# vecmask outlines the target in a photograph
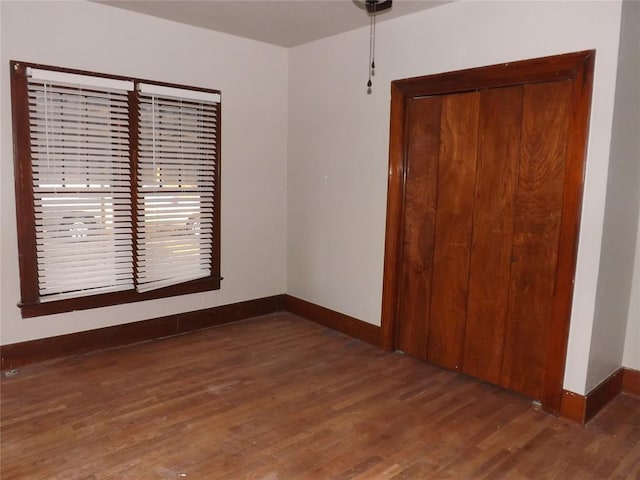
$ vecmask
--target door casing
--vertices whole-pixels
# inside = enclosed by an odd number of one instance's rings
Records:
[[[556,279],[556,289],[552,305],[544,367],[544,390],[541,407],[550,413],[559,414],[561,400],[575,275],[590,112],[595,50],[577,52],[426,76],[393,81],[391,85],[391,106],[387,209],[382,306],[382,347],[388,350],[394,350],[399,310],[399,278],[402,261],[402,241],[408,141],[407,102],[411,98],[467,92],[484,89],[569,79],[573,82],[572,112],[569,122],[569,133],[565,172]]]

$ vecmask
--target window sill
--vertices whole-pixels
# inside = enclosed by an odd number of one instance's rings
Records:
[[[32,303],[22,302],[18,304],[23,318],[29,318],[68,312],[136,302],[177,296],[215,290],[219,290],[222,277],[209,277],[205,279],[196,280],[143,293],[139,293],[134,290],[67,299],[48,302],[36,302]]]

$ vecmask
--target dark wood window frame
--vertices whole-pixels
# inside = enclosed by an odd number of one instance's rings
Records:
[[[27,70],[29,68],[131,82],[135,85],[145,84],[221,95],[218,90],[105,74],[18,61],[10,61],[15,190],[21,299],[18,305],[24,318],[175,296],[219,289],[221,281],[220,270],[220,171],[221,101],[216,111],[215,168],[214,181],[210,276],[141,293],[134,289],[122,291],[48,301],[40,301],[36,243],[36,227],[31,146]],[[129,112],[130,160],[132,184],[135,182],[138,153],[137,112],[138,91],[131,91],[129,95]],[[133,228],[135,233],[136,225],[136,214],[132,212]],[[133,251],[134,270],[137,263],[135,245]],[[136,203],[133,198],[131,209],[135,211]],[[132,196],[135,196],[135,190],[132,185]]]

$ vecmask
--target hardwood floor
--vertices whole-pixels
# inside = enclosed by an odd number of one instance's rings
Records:
[[[441,369],[405,355],[389,353],[284,312],[168,339],[25,367],[14,376],[1,379],[1,475],[2,480],[211,479],[443,479],[640,479],[640,399],[621,394],[585,427],[537,411],[527,399],[469,377]]]

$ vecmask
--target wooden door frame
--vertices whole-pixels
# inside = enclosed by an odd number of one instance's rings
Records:
[[[573,292],[573,282],[575,274],[588,135],[595,54],[595,49],[578,52],[394,81],[391,84],[391,105],[387,211],[381,324],[383,349],[392,350],[396,347],[396,329],[399,312],[399,280],[403,257],[402,242],[407,156],[407,100],[419,97],[457,93],[525,84],[567,80],[573,81],[572,112],[569,124],[568,139],[556,276],[557,280],[551,313],[550,328],[545,357],[545,372],[542,408],[557,415],[560,410]]]

